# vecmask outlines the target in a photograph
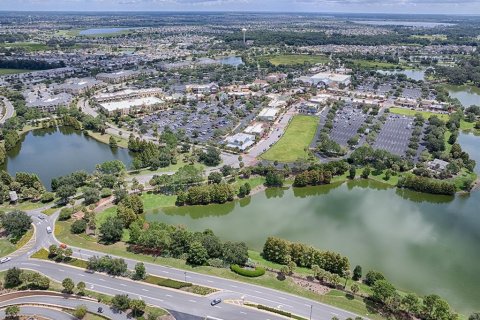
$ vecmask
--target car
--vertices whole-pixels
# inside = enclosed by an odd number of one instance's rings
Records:
[[[222,300],[218,298],[215,299],[211,301],[211,306],[214,306],[222,302]]]
[[[52,233],[52,228],[49,226],[47,226],[46,229],[47,233],[50,233],[48,234]]]
[[[42,214],[39,214],[38,217],[39,219],[44,220],[45,218],[46,217]]]
[[[0,262],[2,264],[7,262],[11,260],[11,257],[5,257],[1,259]]]

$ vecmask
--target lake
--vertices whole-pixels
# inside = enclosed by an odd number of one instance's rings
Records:
[[[124,162],[128,167],[131,163],[132,158],[129,154],[128,150],[119,148],[117,150],[113,150],[106,144],[101,143],[92,138],[85,136],[82,132],[66,127],[61,127],[57,129],[39,129],[31,131],[22,137],[21,143],[7,153],[7,158],[5,163],[1,168],[7,171],[13,176],[18,172],[24,172],[37,173],[45,186],[49,189],[52,178],[67,174],[80,170],[85,170],[88,172],[92,172],[97,164],[110,160],[118,159]]]
[[[453,197],[429,195],[410,191],[389,188],[382,184],[364,180],[325,186],[289,189],[270,189],[246,199],[222,205],[216,205],[160,209],[147,213],[147,219],[185,225],[194,230],[211,229],[224,240],[245,241],[252,249],[261,250],[265,239],[271,235],[310,244],[321,249],[337,251],[349,257],[353,268],[357,263],[363,266],[364,274],[370,269],[375,269],[384,273],[398,288],[423,294],[436,293],[444,297],[458,310],[467,314],[480,306],[480,274],[479,270],[480,258],[478,252],[480,245],[480,192],[475,192],[470,195]],[[461,134],[460,143],[480,164],[480,138],[472,135]]]
[[[215,59],[220,62],[222,64],[228,65],[235,66],[235,67],[240,65],[243,64],[243,61],[241,57],[231,56],[227,57],[223,57]]]
[[[130,30],[133,28],[92,28],[88,29],[82,30],[79,32],[79,35],[91,35],[110,34],[117,33],[128,30]]]
[[[379,73],[388,75],[395,74],[403,74],[407,76],[409,78],[417,81],[424,80],[425,80],[425,70],[413,69],[410,69],[406,70],[397,70],[393,71],[385,70],[377,70]]]
[[[461,102],[464,107],[468,107],[472,105],[480,105],[480,88],[472,86],[462,85],[445,85],[445,87],[452,98],[457,98]]]

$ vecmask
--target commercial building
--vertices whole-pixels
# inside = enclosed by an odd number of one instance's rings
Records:
[[[257,117],[258,120],[260,121],[264,121],[271,122],[275,120],[279,111],[279,109],[275,108],[263,108]]]
[[[71,78],[66,81],[62,84],[53,86],[54,92],[63,92],[76,95],[83,93],[91,89],[98,88],[105,84],[101,81],[97,80],[93,78]]]
[[[320,72],[310,77],[311,82],[313,85],[317,85],[322,84],[327,87],[330,87],[349,86],[351,82],[351,75],[333,73],[325,72]]]
[[[255,136],[250,134],[241,133],[237,133],[236,135],[230,136],[225,139],[226,145],[226,147],[243,151],[254,144],[255,142]]]
[[[263,124],[261,123],[255,123],[245,128],[244,132],[248,134],[253,134],[257,136],[261,136],[262,135],[264,131]]]
[[[31,100],[27,100],[26,105],[28,107],[35,108],[43,112],[54,112],[60,107],[68,107],[73,99],[72,95],[65,93],[60,93],[56,95],[49,95],[42,97],[36,98]]]
[[[138,98],[126,100],[108,102],[100,103],[100,107],[109,115],[120,114],[124,115],[134,113],[152,111],[159,108],[163,105],[163,100],[156,97],[141,97],[143,98]]]

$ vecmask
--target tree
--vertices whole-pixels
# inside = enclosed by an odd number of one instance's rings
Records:
[[[85,282],[81,281],[77,283],[77,288],[78,292],[80,295],[84,295],[84,293],[86,286]]]
[[[6,233],[14,239],[19,239],[29,230],[31,226],[32,220],[24,211],[15,210],[11,212],[4,215],[0,216],[0,222],[3,228],[5,229]]]
[[[355,180],[356,172],[356,168],[352,166],[349,171],[349,178],[353,180],[354,178]]]
[[[100,199],[100,191],[96,188],[85,188],[83,195],[84,197],[84,201],[85,205],[89,205],[98,202]]]
[[[5,288],[12,288],[17,286],[21,284],[22,282],[20,277],[22,273],[22,270],[18,268],[14,267],[15,268],[8,269],[4,279],[4,284]]]
[[[17,318],[20,312],[20,308],[16,305],[14,305],[6,307],[5,311],[5,315],[7,319],[13,319]]]
[[[122,220],[124,228],[128,228],[132,222],[134,222],[137,218],[137,217],[133,209],[127,207],[120,203],[117,208],[117,217]]]
[[[417,295],[416,295],[412,293],[409,293],[405,296],[404,296],[401,302],[402,309],[406,312],[410,313],[411,314],[416,315],[420,312],[421,308],[421,305],[420,300]]]
[[[196,241],[192,242],[188,253],[187,262],[192,265],[196,266],[203,265],[207,262],[208,258],[208,254],[207,251],[200,242]]]
[[[71,257],[73,254],[73,250],[70,248],[68,248],[64,250],[64,255],[67,259],[71,258]]]
[[[74,186],[70,185],[61,185],[56,191],[56,195],[59,199],[60,197],[60,203],[67,203],[69,198],[75,195],[76,191],[76,189]]]
[[[109,144],[112,149],[117,149],[118,147],[118,145],[116,139],[112,136],[110,136],[109,140]]]
[[[133,299],[131,300],[130,301],[129,306],[132,311],[132,315],[135,317],[137,317],[141,316],[144,312],[146,307],[146,302],[140,299]]]
[[[128,296],[129,295],[123,294],[121,295],[115,295],[112,299],[112,305],[115,309],[119,310],[124,311],[128,309],[130,305],[130,300]]]
[[[247,245],[243,242],[232,242],[228,241],[223,244],[223,251],[222,256],[224,261],[228,264],[237,264],[241,266],[247,262],[248,258],[248,249]]]
[[[389,299],[393,297],[395,295],[396,291],[395,287],[392,284],[385,280],[377,280],[372,287],[372,293],[373,291],[372,297],[377,300],[385,304],[387,303]]]
[[[295,262],[293,261],[289,261],[287,265],[290,274],[293,274],[297,266]]]
[[[86,316],[87,312],[87,307],[84,305],[80,305],[76,306],[74,311],[73,314],[77,319],[82,319]]]
[[[112,161],[107,161],[103,163],[96,166],[97,171],[98,171],[103,174],[109,174],[118,175],[126,170],[126,168],[122,161],[118,160],[110,160]]]
[[[368,167],[365,167],[361,175],[362,178],[364,179],[368,179],[369,176],[371,172],[370,167],[366,166]]]
[[[423,312],[425,320],[449,320],[450,316],[450,308],[447,302],[437,295],[433,294],[424,297],[423,302]]]
[[[358,284],[354,283],[355,284],[352,284],[350,289],[353,294],[355,294],[359,291],[359,287]]]
[[[372,270],[370,271],[368,271],[365,277],[365,282],[368,286],[372,286],[374,285],[376,281],[381,280],[385,280],[385,279],[384,275],[379,272]]]
[[[134,279],[139,279],[137,280],[145,279],[146,275],[146,269],[143,263],[142,262],[138,262],[135,266],[135,270]]]
[[[100,238],[103,242],[108,243],[115,243],[121,240],[121,238],[123,234],[123,229],[124,225],[122,220],[116,217],[108,219],[100,226]]]
[[[70,294],[73,293],[73,289],[75,288],[75,285],[72,279],[68,278],[66,278],[62,281],[62,285],[64,289],[64,293],[65,292]]]
[[[266,183],[265,181],[266,186],[271,187],[281,187],[283,186],[284,178],[282,174],[275,172],[271,171],[267,173],[266,178]]]
[[[58,248],[56,245],[53,244],[49,246],[49,257],[53,257],[56,256]]]
[[[199,161],[204,163],[205,165],[210,166],[216,166],[220,164],[221,162],[220,152],[219,150],[215,148],[210,146],[211,147],[207,147],[206,152],[201,152],[199,157]]]
[[[358,265],[354,268],[353,273],[352,280],[357,281],[359,281],[361,279],[362,275],[362,267],[359,265]]]
[[[81,219],[73,222],[70,227],[70,231],[74,234],[80,234],[85,232],[86,231],[87,223],[85,219]]]
[[[221,182],[223,178],[222,174],[219,172],[211,172],[208,177],[209,184],[210,183],[215,183],[217,184]]]
[[[480,312],[476,312],[469,316],[468,320],[480,320]]]

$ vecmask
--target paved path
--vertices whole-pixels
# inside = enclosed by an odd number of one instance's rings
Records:
[[[20,306],[20,314],[27,316],[40,316],[47,319],[58,320],[74,320],[78,319],[72,315],[57,309],[47,308],[48,307],[30,306]],[[0,319],[5,319],[5,309],[0,310]]]
[[[13,117],[15,110],[14,112],[14,108],[11,102],[5,97],[0,97],[0,100],[3,100],[4,106],[5,111],[3,113],[1,118],[0,119],[0,124],[4,124],[6,120],[7,120],[12,117]]]

